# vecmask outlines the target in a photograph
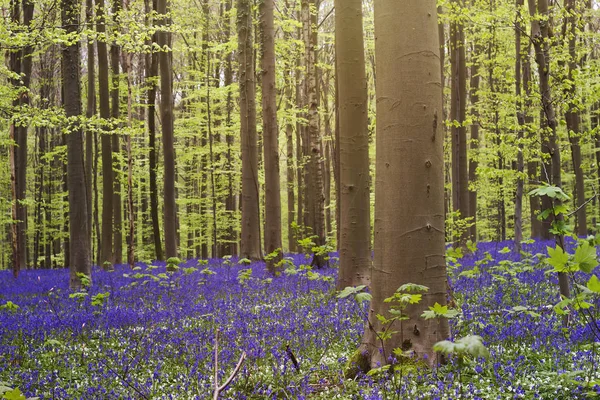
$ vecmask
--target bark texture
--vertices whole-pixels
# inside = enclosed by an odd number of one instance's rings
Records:
[[[446,281],[444,225],[444,160],[443,156],[441,75],[440,68],[438,31],[435,0],[415,0],[399,2],[395,0],[381,0],[375,3],[375,24],[377,63],[377,142],[374,259],[371,288],[373,296],[369,320],[374,329],[366,330],[363,343],[372,367],[387,364],[393,348],[409,349],[432,365],[438,360],[432,346],[438,341],[445,339],[449,335],[447,320],[425,320],[419,317],[423,311],[436,302],[446,304]],[[411,319],[394,325],[395,334],[385,344],[383,350],[376,334],[383,327],[375,315],[380,314],[388,316],[389,303],[383,301],[402,285],[410,282],[427,286],[429,290],[418,305],[410,307],[405,311]]]
[[[339,96],[339,112],[340,195],[340,240],[339,244],[340,268],[337,286],[340,290],[347,286],[368,285],[370,281],[371,253],[370,200],[369,156],[367,83],[365,67],[361,0],[336,0],[335,5],[336,64]]]
[[[76,42],[63,48],[62,55],[62,72],[65,114],[67,118],[72,118],[67,135],[67,172],[69,204],[70,280],[70,289],[77,289],[82,285],[78,273],[84,274],[91,278],[91,239],[87,213],[88,209],[87,202],[84,162],[83,133],[76,120],[82,113],[80,85],[80,42]],[[66,29],[67,33],[77,32],[79,27],[80,5],[77,0],[63,0],[62,22]]]
[[[260,246],[259,184],[258,179],[258,150],[256,124],[256,102],[255,98],[256,86],[254,70],[254,61],[252,39],[252,19],[251,8],[249,0],[237,0],[238,57],[239,69],[239,75],[241,134],[242,168],[242,216],[240,256],[255,260],[262,258]]]
[[[280,179],[278,129],[277,118],[276,87],[274,11],[274,0],[262,0],[260,4],[260,22],[262,37],[262,53],[261,58],[262,78],[261,82],[262,86],[263,136],[265,179],[265,231],[264,235],[265,249],[267,255],[277,251],[279,255],[267,261],[267,266],[271,272],[275,272],[275,264],[281,259],[282,253],[281,219]]]

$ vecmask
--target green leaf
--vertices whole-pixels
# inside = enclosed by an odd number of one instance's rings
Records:
[[[372,300],[372,296],[370,293],[364,292],[360,292],[362,293],[357,293],[355,296],[356,301],[359,303],[365,302],[369,302]]]
[[[596,275],[592,275],[592,277],[588,280],[587,285],[586,285],[588,289],[595,293],[600,293],[600,280]]]
[[[459,357],[463,357],[466,355],[470,355],[474,357],[479,357],[488,358],[490,354],[488,350],[484,345],[481,337],[476,335],[469,335],[454,342],[448,341],[443,341],[439,342],[434,345],[434,351],[446,354],[454,354]]]
[[[349,286],[343,289],[337,296],[337,298],[341,298],[340,299],[349,297],[350,296],[360,292],[365,288],[366,288],[366,285],[362,285],[354,287]]]
[[[396,291],[397,292],[426,292],[430,289],[428,287],[421,285],[411,283],[407,283],[399,287]]]
[[[26,398],[22,393],[19,388],[18,388],[13,389],[13,390],[5,392],[3,396],[3,399],[10,400],[26,400]]]
[[[564,193],[560,187],[548,185],[546,184],[543,186],[541,186],[529,192],[529,196],[534,196],[541,197],[546,196],[553,199],[557,199],[563,201],[569,200],[569,196]]]
[[[587,273],[591,273],[591,272],[598,264],[597,260],[596,249],[590,245],[587,241],[583,241],[576,249],[574,257],[574,261],[579,264],[580,270]]]
[[[509,252],[511,251],[510,248],[506,247],[505,247],[498,252],[501,254],[511,253]]]
[[[568,261],[569,256],[564,251],[559,245],[555,248],[547,247],[548,255],[549,253],[548,263],[553,266],[556,272],[563,272]]]

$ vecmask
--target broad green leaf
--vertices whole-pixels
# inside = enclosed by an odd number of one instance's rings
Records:
[[[561,272],[564,271],[569,257],[559,245],[555,248],[547,247],[548,255],[549,253],[548,263],[554,267],[555,271]]]
[[[349,286],[343,289],[337,296],[339,298],[346,298],[350,296],[360,292],[365,288],[366,288],[366,285],[362,285],[354,287]]]
[[[574,261],[579,264],[579,268],[584,272],[589,273],[598,265],[596,253],[596,249],[590,245],[587,241],[583,241],[576,249],[574,257]]]
[[[5,392],[3,396],[3,399],[10,400],[26,400],[26,398],[22,393],[19,388],[18,388],[13,389],[13,390]]]
[[[411,283],[407,283],[399,287],[396,291],[397,292],[426,292],[430,289],[428,287],[421,285]]]
[[[498,252],[501,254],[511,253],[509,252],[511,251],[510,248],[506,247],[505,247]]]
[[[360,292],[362,293],[357,293],[355,296],[356,301],[360,303],[365,302],[369,302],[372,300],[372,296],[370,293],[364,292]]]
[[[596,275],[592,275],[592,277],[588,280],[587,285],[586,285],[589,290],[595,293],[600,293],[600,280]]]

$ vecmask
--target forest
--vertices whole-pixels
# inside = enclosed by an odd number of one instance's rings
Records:
[[[0,43],[5,56],[0,73],[0,399],[600,399],[600,51],[600,1],[591,0],[1,0]]]

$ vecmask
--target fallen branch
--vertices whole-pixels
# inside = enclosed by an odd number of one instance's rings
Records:
[[[215,334],[215,350],[214,373],[214,384],[215,388],[213,398],[213,400],[218,400],[220,393],[226,389],[236,376],[239,372],[244,361],[246,357],[246,352],[243,352],[236,366],[230,375],[227,379],[223,384],[219,386],[218,375],[218,343],[219,331],[217,330]]]

